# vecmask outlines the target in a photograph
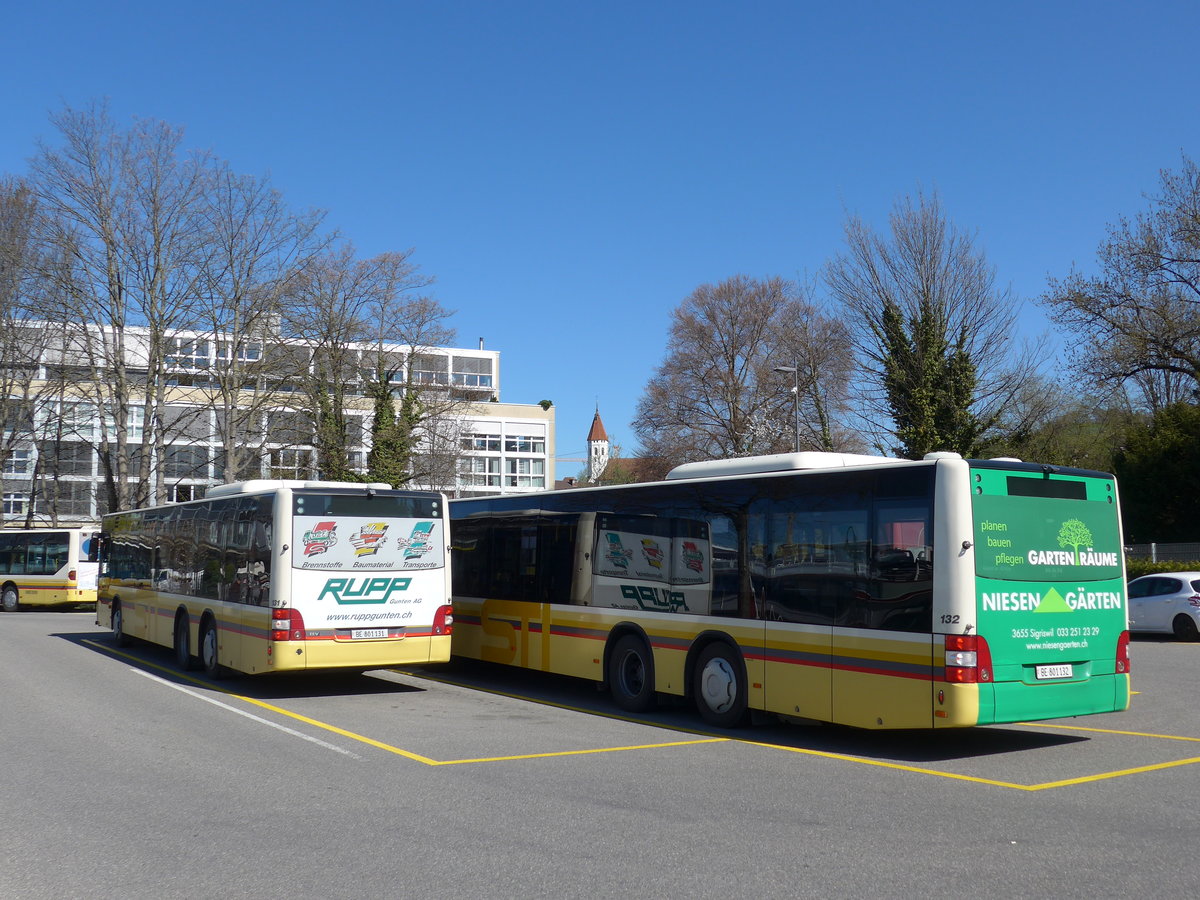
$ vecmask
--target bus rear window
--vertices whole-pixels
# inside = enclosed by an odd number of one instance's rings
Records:
[[[298,490],[293,496],[293,513],[297,516],[351,516],[373,518],[440,518],[442,513],[440,496],[432,493],[427,496],[403,496],[380,494],[369,496],[365,493],[306,493]]]
[[[1008,496],[1036,497],[1077,500],[1087,500],[1086,483],[1078,480],[1050,479],[1039,477],[1010,476],[1006,478]]]

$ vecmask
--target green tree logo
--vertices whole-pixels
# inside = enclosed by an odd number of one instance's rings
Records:
[[[1091,546],[1093,542],[1093,535],[1083,522],[1077,519],[1072,519],[1063,523],[1058,535],[1058,545],[1063,548],[1072,547],[1077,563],[1079,558],[1079,548]]]

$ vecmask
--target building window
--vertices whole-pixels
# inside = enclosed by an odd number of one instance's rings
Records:
[[[313,451],[309,450],[278,449],[270,451],[270,461],[271,479],[310,479],[313,468]]]
[[[517,435],[510,435],[505,438],[505,452],[534,453],[546,453],[545,437],[540,436]]]
[[[508,459],[506,463],[506,471],[505,484],[510,487],[535,488],[545,487],[545,464],[543,460],[531,459]]]
[[[219,341],[217,355],[219,359],[226,360],[233,359],[235,352],[238,359],[242,361],[258,361],[262,355],[262,344],[257,342],[251,342],[243,344],[226,341]]]
[[[28,492],[3,493],[2,506],[2,511],[5,516],[22,516],[26,514],[29,497]]]
[[[85,481],[71,481],[56,478],[52,480],[44,479],[39,483],[39,495],[38,512],[50,512],[64,518],[89,518],[92,513],[92,483]]]
[[[30,450],[12,449],[4,462],[3,471],[4,475],[30,475],[32,468],[32,454]]]
[[[452,383],[457,386],[488,388],[493,387],[493,377],[489,374],[452,373]]]
[[[96,453],[90,444],[77,441],[63,441],[61,442],[45,442],[39,445],[39,452],[41,459],[41,471],[43,475],[50,474],[57,476],[91,476],[93,472],[93,463]]]
[[[267,438],[271,443],[288,444],[311,444],[313,439],[313,428],[312,421],[308,416],[300,412],[287,410],[274,410],[267,413]]]
[[[126,428],[127,434],[127,442],[130,444],[141,443],[143,436],[144,404],[131,404],[128,409]],[[108,410],[104,416],[104,421],[107,439],[111,443],[117,441],[117,430],[113,410]],[[82,436],[87,436],[90,430],[87,426],[79,431]]]
[[[184,502],[192,500],[200,499],[206,494],[206,489],[203,485],[180,484],[177,484],[168,486],[168,502]]]
[[[204,447],[176,446],[166,447],[164,463],[164,477],[172,479],[187,478],[203,479],[209,477],[209,449]]]
[[[458,468],[458,487],[501,487],[500,462],[499,457],[467,457],[459,459]]]
[[[209,341],[200,339],[184,338],[172,338],[172,344],[165,359],[166,365],[184,368],[201,368],[208,367],[211,361]]]
[[[499,435],[477,434],[466,434],[461,440],[461,449],[468,451],[499,452],[501,448],[501,439]]]

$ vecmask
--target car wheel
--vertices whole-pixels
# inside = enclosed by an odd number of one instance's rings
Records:
[[[0,604],[5,612],[15,612],[19,610],[19,595],[15,587],[11,586],[6,586],[0,599]]]
[[[653,707],[655,702],[653,658],[650,650],[645,641],[635,635],[629,634],[621,637],[614,647],[609,659],[608,681],[613,700],[621,709],[632,712],[643,712]]]
[[[697,659],[693,673],[693,695],[698,711],[707,722],[720,728],[733,728],[743,723],[747,712],[747,692],[745,671],[740,657],[731,647],[721,642],[715,642],[704,648]]]
[[[1173,631],[1176,638],[1182,641],[1186,641],[1193,642],[1200,638],[1200,632],[1195,621],[1192,617],[1185,615],[1179,615],[1174,619],[1173,626]]]

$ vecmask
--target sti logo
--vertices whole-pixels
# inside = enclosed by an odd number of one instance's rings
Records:
[[[349,540],[355,549],[356,558],[375,555],[383,543],[383,539],[388,527],[387,523],[381,522],[365,523]]]
[[[408,538],[398,538],[398,545],[404,552],[404,559],[407,560],[420,558],[433,549],[432,534],[434,527],[434,521],[421,521],[416,524]]]
[[[336,528],[336,521],[318,522],[312,529],[304,533],[303,540],[304,548],[303,553],[306,558],[325,552],[337,544],[338,540],[335,534]]]

